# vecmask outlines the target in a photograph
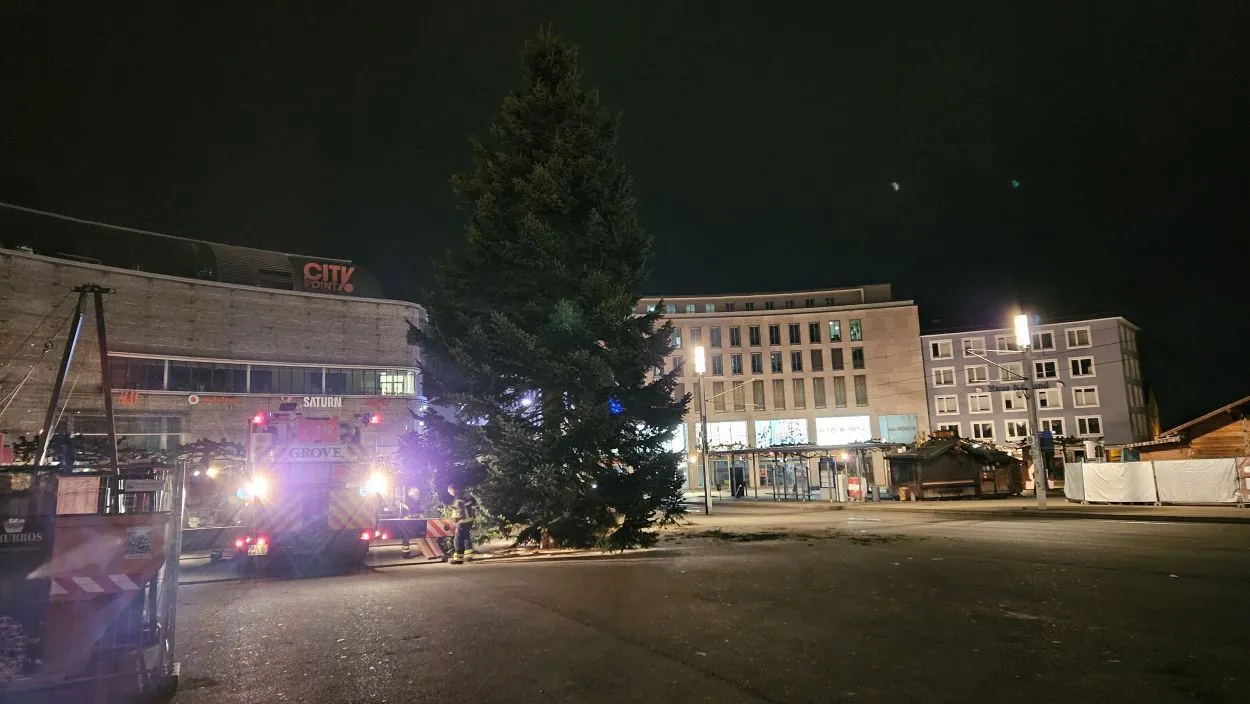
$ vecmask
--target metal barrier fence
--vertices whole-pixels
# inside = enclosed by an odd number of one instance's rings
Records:
[[[26,467],[0,469],[0,474],[25,473],[52,477],[56,527],[34,568],[21,576],[4,569],[8,582],[22,584],[25,603],[0,604],[5,612],[17,607],[40,615],[29,623],[20,648],[9,652],[11,677],[0,677],[0,699],[7,704],[25,702],[72,702],[76,704],[137,700],[174,693],[179,669],[174,658],[178,568],[185,471],[166,467],[124,468],[118,472],[91,472],[57,475]],[[0,599],[9,599],[11,590],[2,590]]]

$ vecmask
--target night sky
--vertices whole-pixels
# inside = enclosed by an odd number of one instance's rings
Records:
[[[1250,4],[1230,2],[998,2],[830,4],[737,2],[415,2],[315,3],[159,3],[152,14],[96,2],[71,4],[13,0],[0,5],[0,200],[184,236],[355,260],[374,271],[395,297],[415,298],[428,281],[430,257],[461,240],[461,221],[447,179],[468,165],[467,136],[485,131],[505,92],[519,83],[519,45],[546,22],[580,45],[587,78],[623,116],[622,153],[634,177],[642,222],[656,238],[650,294],[714,293],[830,287],[890,281],[897,295],[918,300],[925,331],[1001,323],[1017,304],[1049,318],[1122,314],[1143,328],[1145,374],[1158,393],[1165,428],[1250,393],[1246,296],[1250,103]],[[36,219],[0,212],[0,229],[49,225]]]

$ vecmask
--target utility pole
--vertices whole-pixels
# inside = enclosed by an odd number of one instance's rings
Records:
[[[1034,468],[1034,483],[1038,510],[1045,510],[1047,506],[1048,479],[1045,464],[1042,459],[1039,437],[1039,425],[1037,405],[1035,399],[1035,374],[1032,357],[1032,341],[1027,314],[1015,316],[1015,329],[1017,344],[1022,349],[1025,377],[1025,395],[1028,411],[1030,452]]]
[[[710,515],[712,507],[708,461],[709,453],[709,443],[707,421],[707,398],[705,386],[705,375],[706,369],[705,348],[701,345],[695,348],[695,367],[699,382],[701,442],[701,466],[704,488],[705,515]]]

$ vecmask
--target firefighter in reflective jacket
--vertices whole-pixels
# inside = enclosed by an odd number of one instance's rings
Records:
[[[452,519],[456,525],[456,530],[453,542],[454,552],[450,564],[463,564],[466,560],[471,561],[474,553],[471,539],[471,535],[475,506],[474,500],[460,489],[456,484],[450,484],[447,491],[453,499],[452,510]]]

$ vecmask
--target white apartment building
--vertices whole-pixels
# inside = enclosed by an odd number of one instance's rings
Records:
[[[1033,369],[1025,370],[1022,355],[1015,345],[1012,329],[987,329],[923,335],[924,360],[929,398],[929,416],[933,430],[953,429],[961,436],[1009,447],[1018,446],[1028,438],[1028,412],[1024,394],[1026,370],[1034,387],[1040,430],[1062,437],[1112,444],[1128,443],[1148,439],[1150,435],[1137,341],[1138,328],[1121,316],[1033,325]]]

